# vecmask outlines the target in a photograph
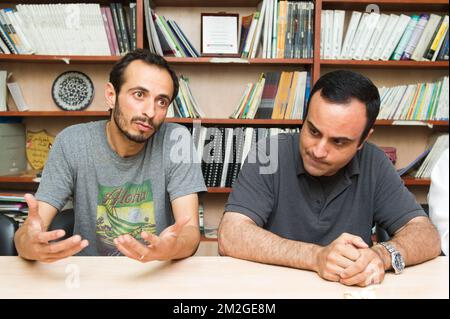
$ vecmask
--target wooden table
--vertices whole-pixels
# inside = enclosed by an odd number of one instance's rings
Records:
[[[73,257],[51,264],[25,261],[18,257],[0,257],[0,298],[168,298],[172,299],[200,298],[204,299],[217,298],[268,298],[272,299],[285,298],[343,298],[345,292],[356,292],[363,296],[366,288],[348,287],[340,284],[326,281],[313,272],[261,264],[225,257],[192,257],[178,262],[155,262],[142,264],[124,257]],[[407,268],[402,275],[386,274],[383,284],[371,287],[377,298],[449,298],[449,257],[439,257],[424,264]]]

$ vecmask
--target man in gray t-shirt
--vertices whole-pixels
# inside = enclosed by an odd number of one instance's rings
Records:
[[[57,136],[47,161],[36,197],[25,195],[30,210],[28,219],[16,234],[15,241],[19,255],[27,259],[51,262],[73,255],[107,256],[124,255],[142,262],[183,258],[192,255],[199,245],[198,200],[197,193],[206,190],[199,163],[195,161],[193,142],[188,130],[181,125],[164,123],[168,107],[178,92],[178,78],[162,58],[151,54],[144,50],[137,50],[123,57],[114,67],[105,90],[106,101],[112,112],[110,120],[75,125],[64,130]],[[51,242],[64,236],[64,230],[46,231],[54,217],[72,197],[75,215],[74,236],[58,242]]]
[[[396,273],[401,273],[405,265],[417,264],[438,256],[440,252],[439,237],[435,229],[413,195],[406,189],[396,171],[383,152],[376,146],[367,142],[379,111],[380,101],[378,90],[370,80],[359,74],[349,71],[333,71],[320,78],[312,89],[307,115],[300,135],[284,135],[263,141],[249,155],[233,188],[219,230],[219,253],[243,259],[316,271],[322,278],[348,285],[365,286],[383,281],[386,270],[394,269]],[[375,223],[385,228],[392,237],[389,241],[372,245],[371,230]]]

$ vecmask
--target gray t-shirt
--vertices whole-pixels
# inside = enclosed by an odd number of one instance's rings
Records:
[[[194,193],[206,191],[200,164],[195,162],[194,146],[189,131],[181,125],[166,123],[148,140],[143,150],[131,157],[123,158],[113,151],[106,138],[106,120],[84,124],[74,125],[62,131],[56,138],[49,155],[36,196],[38,200],[48,203],[60,211],[72,196],[75,215],[74,234],[78,234],[89,240],[90,245],[78,255],[121,255],[112,241],[120,235],[127,233],[140,240],[142,230],[157,234],[175,222],[170,202],[177,198]]]
[[[391,235],[413,218],[426,215],[413,196],[404,185],[394,167],[381,149],[367,142],[337,177],[317,179],[308,174],[303,165],[299,150],[299,134],[282,134],[271,138],[278,140],[278,152],[275,151],[275,156],[266,156],[270,153],[269,140],[260,142],[268,145],[266,149],[252,150],[244,164],[225,208],[225,212],[237,212],[249,217],[258,225],[284,238],[326,246],[345,232],[360,236],[367,244],[372,245],[371,236],[372,226],[376,223],[385,229]],[[276,159],[278,169],[272,174],[261,174],[261,167],[269,167],[271,162],[265,163],[264,158]],[[256,158],[256,162],[249,163],[249,158]]]

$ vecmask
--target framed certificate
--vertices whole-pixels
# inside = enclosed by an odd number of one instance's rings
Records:
[[[202,56],[239,57],[239,43],[238,39],[239,23],[239,14],[233,14],[219,13],[215,14],[207,13],[201,13],[201,52]]]

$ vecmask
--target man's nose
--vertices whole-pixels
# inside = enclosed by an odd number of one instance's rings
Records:
[[[143,114],[147,116],[149,118],[153,118],[155,114],[155,105],[154,101],[151,100],[145,104],[145,108],[143,110]]]
[[[328,153],[325,140],[321,140],[313,149],[313,153],[314,157],[318,159],[322,159],[326,157],[328,154]]]

